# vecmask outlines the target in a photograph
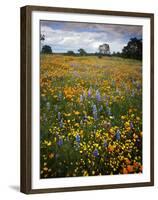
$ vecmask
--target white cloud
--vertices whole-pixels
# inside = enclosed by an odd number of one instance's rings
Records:
[[[53,51],[56,52],[65,52],[69,50],[73,50],[76,53],[79,48],[83,48],[88,52],[97,52],[100,44],[107,43],[111,46],[110,47],[111,52],[116,51],[114,52],[121,51],[123,47],[127,42],[123,37],[126,30],[127,34],[129,29],[129,34],[132,32],[138,32],[140,28],[138,30],[134,27],[129,27],[129,26],[123,29],[124,28],[119,28],[113,25],[109,26],[107,30],[106,28],[105,30],[105,26],[98,25],[100,26],[95,25],[95,30],[98,30],[93,32],[91,28],[90,32],[86,27],[84,31],[79,31],[79,27],[83,29],[83,24],[75,24],[75,29],[73,23],[73,30],[71,25],[67,26],[66,26],[59,29],[54,29],[47,24],[43,24],[42,26],[41,24],[41,33],[45,35],[45,40],[43,43],[51,46]]]

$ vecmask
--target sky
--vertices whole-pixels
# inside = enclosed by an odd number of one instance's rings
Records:
[[[142,26],[126,25],[103,24],[87,23],[71,22],[49,21],[41,21],[40,24],[40,33],[45,35],[45,40],[41,42],[41,46],[46,45],[52,46],[51,47],[53,52],[66,52],[70,50],[75,52],[76,53],[77,53],[79,48],[83,48],[87,53],[94,53],[99,51],[98,49],[99,45],[101,45],[105,43],[109,44],[111,53],[116,52],[121,52],[124,46],[126,46],[129,40],[133,37],[142,38]]]

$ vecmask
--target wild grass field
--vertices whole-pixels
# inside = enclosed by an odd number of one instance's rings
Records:
[[[53,55],[41,55],[40,78],[40,168],[41,178],[65,177],[103,175],[125,174],[138,173],[142,173],[142,65],[141,61],[129,59],[125,59],[116,57],[104,57],[100,58],[93,56],[75,56]]]

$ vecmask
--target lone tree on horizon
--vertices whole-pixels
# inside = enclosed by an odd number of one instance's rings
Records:
[[[81,49],[78,49],[78,51],[80,55],[80,56],[84,56],[88,54],[87,53],[83,48],[79,48]]]
[[[74,51],[70,50],[69,51],[68,50],[66,54],[70,56],[71,56],[75,55]]]
[[[52,54],[52,48],[48,45],[44,45],[42,48],[42,49],[41,53],[46,54]]]
[[[109,44],[105,43],[99,46],[99,54],[102,55],[110,55],[110,48]]]

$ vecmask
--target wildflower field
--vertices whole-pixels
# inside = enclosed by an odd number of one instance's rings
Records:
[[[82,56],[47,55],[41,54],[40,79],[40,168],[41,178],[66,177],[105,175],[140,173],[142,172],[142,65],[141,61],[112,57]]]

